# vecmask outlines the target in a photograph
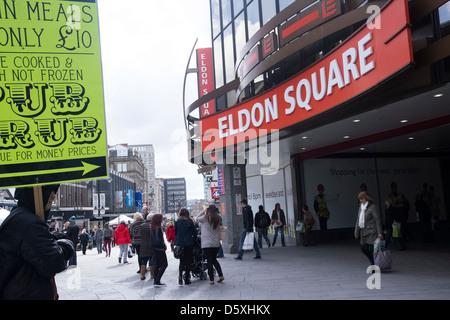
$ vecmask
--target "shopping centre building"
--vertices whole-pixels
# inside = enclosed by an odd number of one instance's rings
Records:
[[[270,215],[278,202],[284,210],[287,222],[286,235],[300,243],[295,226],[301,214],[301,207],[306,204],[315,215],[314,202],[320,184],[323,188],[328,208],[327,231],[317,232],[321,240],[349,237],[355,224],[358,207],[357,196],[364,184],[381,212],[394,183],[411,205],[408,222],[414,231],[419,224],[414,204],[418,194],[432,204],[436,233],[444,227],[450,204],[450,0],[405,0],[210,0],[212,48],[197,49],[197,67],[186,72],[198,72],[200,98],[184,108],[186,127],[189,133],[190,161],[199,165],[199,171],[217,170],[221,212],[225,223],[232,231],[224,247],[230,252],[235,252],[242,227],[240,200],[246,198],[254,211],[262,204]],[[316,215],[315,231],[321,229]]]

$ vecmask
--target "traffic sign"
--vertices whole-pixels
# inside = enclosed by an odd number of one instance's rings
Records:
[[[108,177],[106,130],[101,63],[97,5],[96,0],[83,0],[65,1],[61,0],[33,1],[22,1],[4,0],[0,8],[0,97],[0,187],[38,186],[38,185],[104,178]]]

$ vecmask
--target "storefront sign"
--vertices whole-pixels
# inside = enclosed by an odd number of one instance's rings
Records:
[[[0,186],[26,186],[103,178],[107,178],[107,149],[99,34],[98,26],[97,5],[95,0],[54,1],[22,1],[4,0],[0,7],[0,115]]]
[[[272,130],[279,130],[307,119],[338,106],[372,88],[411,64],[413,60],[410,28],[408,28],[409,20],[407,0],[394,0],[380,12],[378,28],[368,25],[362,28],[353,36],[309,69],[287,82],[257,97],[238,106],[210,117],[201,120],[202,144],[202,152],[221,148],[268,134]]]
[[[199,93],[200,98],[205,95],[214,90],[214,78],[213,69],[212,52],[212,48],[203,48],[197,50],[198,79]],[[212,100],[202,105],[201,110],[201,118],[215,113],[215,102],[216,101]]]

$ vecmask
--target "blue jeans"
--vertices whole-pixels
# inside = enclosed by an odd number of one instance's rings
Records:
[[[239,248],[238,253],[238,257],[242,258],[243,254],[244,254],[243,245],[244,242],[247,234],[247,230],[245,227],[242,231]],[[256,239],[254,239],[253,249],[255,250],[256,254],[256,256],[261,256],[258,245]]]
[[[281,241],[283,246],[285,246],[284,229],[284,225],[281,226],[275,229],[275,233],[274,234],[273,241],[272,245],[274,246],[278,235],[279,230],[280,231],[281,237]]]
[[[258,244],[259,248],[262,248],[262,239],[264,236],[264,238],[268,245],[270,245],[270,241],[268,237],[268,227],[264,227],[266,228],[258,228]]]

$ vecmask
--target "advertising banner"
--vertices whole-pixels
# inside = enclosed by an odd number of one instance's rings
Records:
[[[0,145],[0,187],[15,186],[28,186],[103,178],[107,178],[107,149],[99,34],[97,4],[95,0],[73,1],[50,0],[44,1],[24,1],[4,0],[0,7]]]
[[[197,50],[198,79],[199,93],[199,97],[203,96],[214,90],[214,76],[212,54],[212,48],[203,48]],[[211,100],[203,105],[201,108],[201,117],[207,116],[215,113],[215,101]]]

